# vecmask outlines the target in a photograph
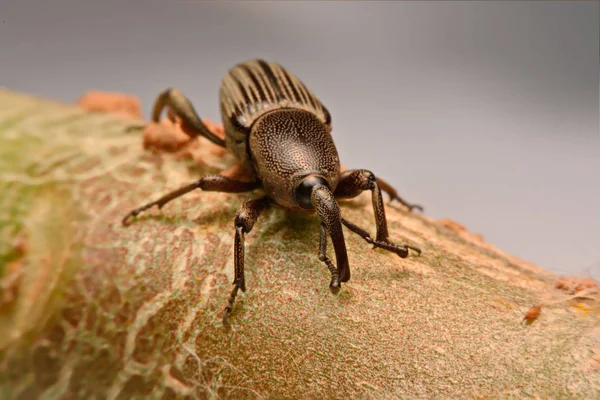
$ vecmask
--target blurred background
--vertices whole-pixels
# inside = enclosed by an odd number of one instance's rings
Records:
[[[70,102],[91,89],[127,92],[141,97],[147,117],[156,93],[170,86],[178,87],[191,99],[201,116],[219,122],[218,97],[219,81],[231,65],[257,56],[280,62],[303,80],[332,112],[335,140],[344,164],[350,168],[367,168],[391,182],[408,201],[423,204],[426,215],[436,218],[452,218],[500,248],[557,273],[600,278],[600,263],[599,2],[406,2],[261,2],[155,1],[103,2],[3,0],[0,6],[0,86]]]

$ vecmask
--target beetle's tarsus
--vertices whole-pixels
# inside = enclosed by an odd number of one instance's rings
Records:
[[[415,251],[420,255],[423,252],[417,247],[406,245],[399,245],[388,241],[387,239],[383,240],[376,240],[372,239],[367,231],[361,228],[355,224],[343,218],[342,219],[342,223],[349,229],[360,236],[368,243],[373,245],[373,249],[380,248],[396,253],[399,257],[404,258],[408,257],[409,253],[409,249]]]
[[[372,239],[367,232],[363,230],[348,221],[345,221],[344,224],[352,230],[357,233],[365,239],[368,243],[373,245],[373,249],[378,248],[390,251],[396,253],[399,257],[404,258],[408,257],[409,251],[407,245],[399,245],[392,243],[388,241],[377,241]],[[360,229],[360,234],[356,229],[356,228]],[[352,228],[349,227],[350,223],[352,226]]]
[[[398,201],[406,207],[412,212],[415,210],[417,210],[422,213],[424,210],[424,209],[421,205],[415,204],[406,203],[406,202],[399,198],[397,198],[393,199]]]
[[[387,239],[383,241],[373,240],[367,232],[361,228],[351,222],[347,220],[343,219],[342,221],[344,225],[367,241],[368,243],[373,245],[372,249],[380,248],[386,250],[390,251],[395,253],[402,258],[406,258],[409,254],[409,250],[413,250],[415,252],[419,255],[422,255],[422,250],[417,247],[409,245],[399,245],[391,242],[387,240]]]
[[[238,284],[236,283],[229,297],[227,306],[225,306],[224,311],[223,319],[222,319],[224,326],[229,326],[228,317],[232,310],[233,306],[233,304],[237,295],[237,293],[240,288]]]
[[[390,203],[392,203],[396,201],[400,202],[401,204],[409,209],[409,211],[414,212],[412,211],[417,210],[423,213],[424,209],[421,205],[408,203],[401,198],[397,196],[395,197],[390,198]]]
[[[156,204],[151,204],[135,209],[128,214],[122,219],[122,225],[127,226],[130,224],[130,219],[137,217],[141,212],[146,210]],[[160,205],[159,208],[160,210]]]
[[[384,180],[378,177],[376,179],[377,183],[381,190],[387,193],[390,199],[390,203],[397,201],[410,210],[408,211],[418,210],[421,212],[425,211],[422,205],[417,204],[413,204],[408,202],[398,195],[397,190],[392,186]]]

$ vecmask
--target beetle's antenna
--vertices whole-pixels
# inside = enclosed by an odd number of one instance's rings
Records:
[[[342,227],[340,209],[333,195],[325,185],[318,185],[313,188],[311,196],[311,203],[315,208],[319,217],[327,230],[332,240],[336,256],[337,266],[340,282],[347,282],[350,278],[350,271],[349,264]]]

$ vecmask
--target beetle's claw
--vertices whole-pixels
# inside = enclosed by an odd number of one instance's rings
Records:
[[[414,210],[417,210],[422,213],[424,210],[423,206],[416,204],[401,203],[408,208],[410,212],[414,212]]]
[[[336,279],[332,279],[332,280],[329,286],[331,291],[333,294],[337,294],[339,293],[341,289],[341,285],[339,281]]]
[[[130,219],[136,217],[140,212],[140,211],[136,209],[127,214],[122,220],[122,225],[127,226],[130,224]]]
[[[408,203],[401,198],[396,196],[394,197],[390,197],[390,203],[392,203],[395,201],[399,202],[401,204],[407,208],[408,208],[411,213],[415,210],[417,210],[422,213],[424,210],[423,206],[422,206],[418,204],[414,204]]]
[[[128,226],[130,223],[130,219],[134,216],[130,213],[122,219],[122,225],[124,226]]]
[[[229,324],[228,318],[229,314],[230,313],[232,308],[229,305],[224,308],[224,309],[222,321],[224,326],[227,327],[231,326]]]
[[[411,204],[413,205],[409,205],[408,207],[411,212],[415,209],[422,213],[424,210],[424,209],[421,205]]]
[[[422,254],[422,250],[420,248],[408,245],[404,245],[405,248],[415,251],[420,256]]]

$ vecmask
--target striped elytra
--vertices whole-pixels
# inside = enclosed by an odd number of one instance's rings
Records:
[[[222,79],[219,92],[220,106],[225,133],[225,142],[238,161],[252,175],[261,174],[257,170],[256,160],[251,160],[250,150],[248,146],[251,131],[264,116],[272,112],[287,113],[294,110],[301,114],[310,114],[327,132],[331,132],[331,117],[328,110],[308,87],[295,75],[278,63],[261,59],[254,59],[239,63],[232,67]],[[286,135],[284,131],[277,132],[272,130],[270,135]],[[288,144],[293,146],[292,142]]]
[[[222,79],[219,93],[223,118],[231,120],[231,124],[248,133],[253,123],[265,113],[271,111],[283,108],[294,108],[303,110],[313,113],[326,125],[330,125],[331,119],[328,111],[310,89],[297,77],[278,63],[258,59],[254,59],[234,65]]]

